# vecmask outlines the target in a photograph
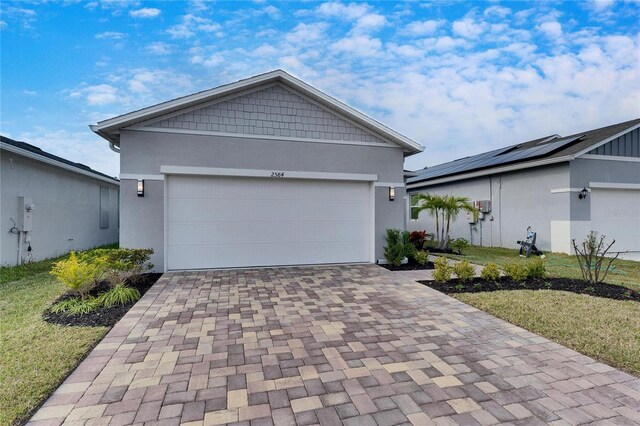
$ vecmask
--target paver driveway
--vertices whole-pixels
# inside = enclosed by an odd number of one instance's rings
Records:
[[[591,422],[629,424],[640,423],[640,380],[505,322],[412,281],[411,274],[389,272],[374,265],[167,273],[136,305],[32,418],[33,424],[180,424],[314,424],[386,425],[403,424],[574,424]]]

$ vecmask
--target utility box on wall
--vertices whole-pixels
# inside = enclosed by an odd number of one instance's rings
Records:
[[[487,213],[491,212],[491,201],[489,200],[481,200],[479,201],[474,201],[474,206],[479,212],[483,213]]]
[[[20,231],[25,232],[32,232],[32,214],[34,209],[34,205],[30,198],[26,198],[23,196],[18,196],[18,227]]]

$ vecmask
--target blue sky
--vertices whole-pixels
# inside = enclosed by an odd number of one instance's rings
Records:
[[[117,176],[119,158],[87,126],[95,121],[277,68],[283,69],[427,146],[425,152],[407,159],[406,167],[415,169],[548,134],[566,134],[640,117],[640,3],[635,1],[533,2],[262,2],[166,2],[118,1],[13,2],[1,1],[1,133],[39,146],[49,151]]]

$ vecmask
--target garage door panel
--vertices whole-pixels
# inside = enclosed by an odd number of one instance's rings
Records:
[[[175,177],[169,184],[169,191],[173,199],[191,198],[212,199],[234,199],[267,200],[274,196],[285,195],[281,193],[286,190],[286,199],[301,199],[350,200],[356,199],[363,201],[368,199],[368,192],[353,193],[354,186],[362,186],[363,182],[352,182],[346,181],[337,186],[335,181],[286,180],[270,179],[239,178],[221,177],[211,178],[195,177]],[[218,183],[214,185],[207,181],[211,179],[217,179]],[[309,192],[309,187],[313,187],[313,192]],[[180,189],[176,191],[171,192],[172,189]]]
[[[297,239],[302,235],[305,242],[355,241],[367,242],[369,231],[367,225],[360,222],[292,222],[283,227],[281,223],[263,222],[254,222],[203,222],[197,225],[190,223],[174,223],[168,228],[169,238],[173,245],[180,241],[182,245],[198,245],[214,243],[237,243],[267,242],[282,243]]]
[[[191,269],[329,263],[368,262],[370,258],[371,200],[370,184],[366,182],[351,182],[222,177],[186,176],[169,176],[167,182],[167,269]]]
[[[203,264],[224,265],[219,267],[271,266],[303,264],[309,263],[308,258],[316,259],[313,263],[340,263],[345,262],[338,253],[347,251],[352,253],[356,257],[364,259],[368,256],[368,244],[364,243],[333,243],[284,243],[277,246],[270,244],[255,244],[248,246],[241,244],[237,244],[234,249],[230,250],[230,245],[225,245],[178,247],[172,247],[168,248],[169,263],[169,269],[203,269]],[[255,265],[255,259],[259,259],[265,264]]]
[[[221,200],[189,199],[183,198],[169,204],[168,211],[169,218],[188,218],[193,217],[197,222],[202,220],[199,216],[192,214],[197,211],[207,212],[208,217],[218,221],[252,221],[256,220],[273,221],[294,221],[298,220],[327,221],[344,220],[361,221],[363,216],[368,214],[367,202],[355,200],[338,201],[334,200],[290,200],[282,198],[278,199],[260,200],[234,199]]]
[[[616,243],[611,249],[615,251],[640,251],[640,190],[592,188],[591,197],[591,219],[592,229],[602,235],[606,235],[608,241],[615,239]]]

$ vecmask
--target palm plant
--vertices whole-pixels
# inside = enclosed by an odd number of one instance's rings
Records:
[[[477,211],[467,197],[462,197],[424,193],[418,195],[418,207],[419,211],[425,210],[435,217],[436,225],[436,238],[438,242],[438,248],[443,249],[447,247],[449,239],[451,219],[455,219],[460,212],[465,211],[472,213],[477,218]]]

